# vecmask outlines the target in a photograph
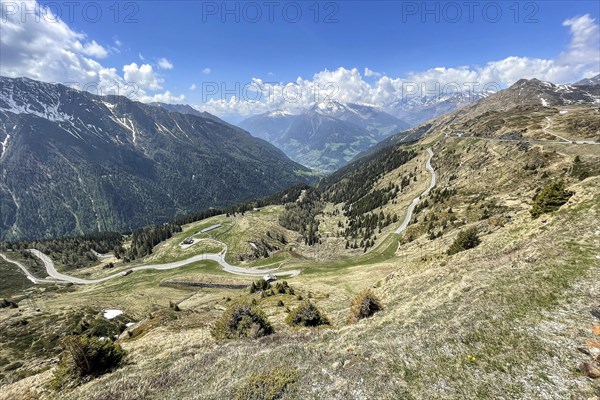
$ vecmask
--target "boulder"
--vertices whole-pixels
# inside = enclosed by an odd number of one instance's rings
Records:
[[[595,363],[587,362],[583,362],[580,366],[580,370],[582,374],[590,378],[595,379],[600,378],[600,368]]]

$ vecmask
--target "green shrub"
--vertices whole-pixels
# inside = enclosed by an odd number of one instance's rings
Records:
[[[253,293],[266,290],[271,289],[271,284],[263,279],[259,279],[258,281],[254,282],[250,285],[250,293]]]
[[[301,304],[287,316],[286,321],[289,325],[300,325],[310,327],[329,324],[328,319],[318,310],[316,306],[309,301],[306,301]]]
[[[447,253],[450,255],[452,255],[462,251],[476,247],[480,244],[480,240],[477,234],[478,233],[477,228],[473,227],[462,231],[458,234],[455,240],[449,249]]]
[[[534,219],[539,217],[540,215],[558,210],[563,204],[565,204],[574,193],[564,189],[564,181],[556,181],[548,184],[536,195],[530,213]]]
[[[573,163],[570,173],[570,175],[579,179],[579,180],[583,180],[588,177],[594,175],[594,172],[592,168],[581,160],[579,156],[576,156]]]
[[[273,400],[281,398],[295,383],[299,377],[298,371],[285,367],[279,367],[268,370],[249,376],[241,386],[236,390],[235,400]]]
[[[279,294],[285,294],[294,295],[295,293],[294,289],[288,285],[287,281],[282,281],[284,282],[277,282],[275,285],[274,291]]]
[[[349,322],[353,323],[365,318],[367,318],[382,310],[382,306],[378,298],[374,295],[370,289],[367,289],[358,294],[352,301]]]
[[[270,334],[274,332],[273,328],[264,313],[257,307],[248,303],[236,303],[229,307],[215,324],[211,332],[214,337],[219,340],[243,338],[259,338]]]
[[[54,374],[54,378],[51,385],[55,388],[59,389],[66,385],[69,381],[76,382],[86,377],[95,377],[111,371],[121,365],[125,357],[125,351],[117,344],[110,340],[104,340],[94,337],[68,336],[62,340],[61,345],[63,349],[58,366]]]

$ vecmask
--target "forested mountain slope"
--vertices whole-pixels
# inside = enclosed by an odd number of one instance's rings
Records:
[[[180,215],[212,206],[223,205],[272,193],[300,181],[307,181],[308,169],[288,159],[280,150],[240,129],[224,123],[215,117],[184,114],[114,96],[101,97],[61,86],[24,79],[2,78],[0,85],[0,238],[9,239],[51,237],[97,231],[132,229],[149,223],[169,221]]]

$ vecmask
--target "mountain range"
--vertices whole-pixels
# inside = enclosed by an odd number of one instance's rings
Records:
[[[425,96],[408,97],[392,104],[389,108],[389,112],[393,115],[401,119],[414,126],[448,113],[452,112],[464,106],[475,102],[483,98],[487,97],[488,93],[476,92],[469,92],[465,93],[459,92],[447,93],[430,96]]]
[[[600,85],[600,74],[590,78],[584,78],[572,84],[575,86],[593,86]]]
[[[229,204],[269,194],[301,181],[306,182],[311,179],[309,169],[289,160],[280,150],[270,144],[207,113],[182,113],[164,106],[147,105],[117,96],[99,96],[58,85],[39,82],[29,79],[0,77],[0,239],[9,240],[79,234],[93,231],[126,230],[157,222],[169,221],[178,216],[213,206]]]
[[[376,107],[368,105],[328,101],[316,104],[301,114],[293,114],[280,110],[251,117],[239,123],[239,126],[256,136],[266,140],[283,150],[290,158],[306,166],[327,172],[338,169],[358,154],[390,135],[408,128],[409,124],[392,116]]]

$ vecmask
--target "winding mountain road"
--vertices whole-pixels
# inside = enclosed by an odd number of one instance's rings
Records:
[[[471,139],[495,142],[509,142],[520,143],[524,142],[541,145],[553,144],[570,145],[600,145],[600,142],[589,140],[572,140],[559,135],[549,130],[553,125],[551,117],[546,117],[546,125],[542,129],[543,132],[560,140],[533,139],[525,137],[516,139],[491,137],[471,136],[466,136],[461,133],[445,133],[445,138],[468,140],[473,140]]]
[[[34,284],[49,283],[55,283],[55,281],[46,279],[40,279],[34,276],[21,262],[13,260],[9,258],[5,255],[4,254],[0,254],[0,258],[1,256],[6,262],[11,263],[16,265],[21,269],[28,279],[34,283]]]
[[[435,186],[437,182],[437,175],[434,169],[431,164],[431,161],[433,156],[433,152],[431,148],[428,148],[427,150],[429,157],[426,163],[426,169],[430,172],[432,177],[431,182],[428,188],[420,195],[413,200],[409,206],[404,220],[394,233],[400,234],[406,230],[409,224],[416,206],[420,201],[423,197],[430,193],[430,192]]]
[[[550,131],[550,129],[553,125],[552,120],[550,117],[546,117],[546,125],[542,128],[543,132],[547,134],[555,137],[560,139],[565,142],[572,144],[591,144],[596,145],[600,144],[600,142],[580,140],[579,141],[575,140],[571,140],[561,136],[555,133]]]
[[[279,268],[271,269],[259,269],[245,268],[232,265],[225,261],[225,255],[227,251],[227,244],[212,239],[202,239],[212,241],[223,245],[224,249],[218,253],[209,253],[196,255],[184,260],[162,264],[150,264],[138,266],[102,278],[94,279],[83,279],[63,274],[57,271],[53,262],[50,257],[38,250],[34,249],[27,250],[40,259],[44,264],[48,275],[56,281],[42,280],[36,278],[20,263],[7,259],[4,255],[0,254],[6,260],[15,264],[35,283],[46,283],[59,281],[85,285],[101,283],[113,279],[124,276],[130,271],[153,270],[169,270],[178,268],[201,261],[209,260],[217,262],[226,271],[232,274],[255,277],[270,274],[277,276],[288,276],[292,277],[300,274],[300,270],[279,271]]]
[[[33,283],[56,283],[56,281],[67,282],[84,285],[96,284],[127,275],[129,271],[154,270],[169,270],[178,268],[198,262],[208,260],[216,262],[226,271],[232,274],[255,277],[270,274],[277,276],[289,276],[291,277],[300,275],[300,270],[279,271],[279,268],[263,269],[247,268],[231,265],[225,259],[228,248],[225,243],[212,239],[200,239],[214,242],[223,246],[223,250],[218,253],[209,253],[196,255],[184,260],[161,264],[149,264],[137,266],[102,278],[94,279],[85,279],[66,275],[57,271],[55,267],[54,263],[50,257],[37,249],[27,249],[44,263],[48,275],[52,280],[35,278],[21,263],[9,259],[1,253],[0,256],[9,262],[16,264],[27,276]],[[436,186],[437,180],[437,175],[431,164],[433,153],[432,149],[428,147],[427,151],[429,155],[426,164],[426,168],[431,174],[432,179],[428,188],[410,203],[404,221],[394,233],[400,234],[408,227],[416,206],[424,196],[426,196]]]

